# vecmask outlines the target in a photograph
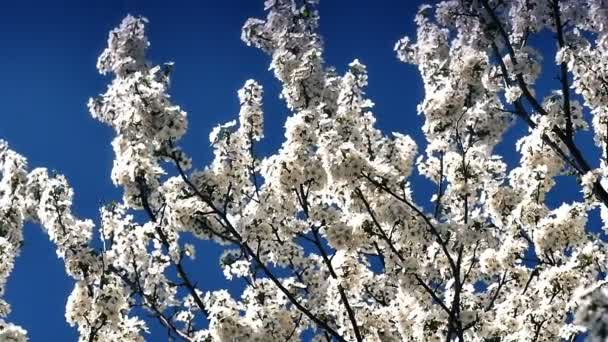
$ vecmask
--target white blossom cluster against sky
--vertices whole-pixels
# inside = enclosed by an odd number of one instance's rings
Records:
[[[148,34],[151,42],[150,57],[158,62],[175,61],[170,94],[187,111],[191,129],[183,140],[200,165],[206,164],[212,156],[207,133],[219,122],[232,120],[239,109],[236,93],[246,79],[254,78],[265,86],[264,108],[269,116],[265,123],[266,137],[260,144],[267,152],[279,146],[283,135],[282,128],[288,112],[278,96],[281,89],[268,68],[268,58],[258,50],[247,46],[240,40],[241,28],[247,18],[263,16],[263,1],[179,1],[133,0],[95,1],[61,0],[56,2],[40,1],[27,2],[7,1],[0,2],[0,39],[4,46],[0,59],[4,68],[0,82],[4,109],[1,114],[0,137],[9,141],[12,148],[26,156],[31,166],[44,166],[66,175],[76,191],[75,209],[78,214],[98,220],[98,204],[120,199],[120,191],[113,186],[109,177],[113,155],[110,144],[111,131],[91,118],[86,105],[88,98],[105,90],[107,80],[99,76],[95,68],[97,57],[105,47],[108,31],[119,24],[125,14],[142,15],[150,20]],[[367,91],[377,104],[380,128],[402,131],[420,137],[421,118],[415,114],[417,104],[422,98],[421,83],[414,68],[400,63],[393,52],[394,44],[404,33],[414,33],[413,17],[419,4],[415,1],[384,0],[371,2],[356,0],[344,4],[327,1],[321,4],[323,19],[321,28],[326,44],[325,58],[343,71],[352,59],[358,58],[369,66],[371,81]],[[27,326],[37,326],[28,332],[34,342],[52,335],[61,340],[74,339],[76,332],[64,322],[65,302],[73,283],[66,278],[62,264],[55,256],[54,248],[39,227],[29,224],[25,231],[26,243],[9,282],[7,295],[10,302],[25,303],[34,302],[38,305],[14,305],[11,317]],[[222,287],[227,284],[219,270],[210,279],[212,286]],[[210,259],[217,260],[219,248],[208,244]],[[45,290],[41,291],[36,280],[45,278]],[[195,270],[198,275],[209,274],[203,270]],[[230,284],[239,289],[241,284]]]
[[[6,24],[14,31],[0,35],[8,44],[6,79],[0,86],[8,99],[0,133],[0,166],[0,209],[3,213],[0,240],[0,338],[22,341],[26,333],[33,340],[44,337],[98,341],[162,339],[163,332],[187,341],[349,340],[364,341],[552,341],[581,339],[587,328],[598,341],[605,338],[608,295],[602,288],[606,265],[608,123],[608,8],[603,0],[441,1],[434,5],[354,1],[318,5],[318,0],[270,0],[262,2],[202,5],[125,2],[115,5],[64,3],[61,16],[55,7],[6,5]]]

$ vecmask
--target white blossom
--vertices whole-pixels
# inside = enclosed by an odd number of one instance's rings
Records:
[[[88,102],[91,116],[114,129],[112,182],[123,189],[123,200],[102,205],[99,224],[77,217],[72,209],[74,193],[65,176],[42,168],[29,169],[26,160],[0,140],[0,341],[27,341],[25,329],[6,321],[11,306],[2,299],[23,240],[22,227],[27,221],[41,224],[75,285],[66,302],[65,320],[78,331],[80,341],[144,341],[152,324],[161,324],[172,340],[197,341],[421,341],[567,341],[587,332],[591,340],[606,340],[606,244],[591,226],[593,211],[599,209],[605,227],[608,220],[607,166],[608,116],[606,5],[603,1],[447,0],[420,7],[415,17],[416,37],[399,39],[394,49],[400,60],[417,66],[426,92],[417,110],[424,118],[422,142],[396,131],[389,135],[378,128],[374,103],[367,95],[368,69],[356,58],[342,75],[325,62],[316,0],[266,0],[267,18],[247,20],[242,31],[242,41],[267,53],[290,115],[285,119],[284,139],[277,151],[259,156],[257,145],[264,135],[263,86],[249,79],[237,93],[240,107],[233,120],[214,127],[209,136],[214,159],[198,169],[179,143],[187,128],[186,114],[168,95],[172,63],[154,67],[147,59],[148,42],[145,18],[128,16],[111,32],[97,65],[100,73],[114,75],[106,92]],[[202,259],[205,267],[218,263],[220,274],[243,290],[229,291],[192,276],[191,267],[199,267]],[[579,182],[582,199],[555,205],[550,200],[561,177],[573,177]],[[560,76],[545,97],[538,96],[534,86],[550,66],[546,61],[556,61]],[[422,203],[412,187],[414,168],[435,187],[430,203]],[[590,127],[601,153],[596,164],[578,144],[577,135]],[[553,59],[531,42],[543,30],[553,30],[558,48]],[[514,144],[504,137],[511,124],[528,126]],[[509,168],[500,143],[519,153],[518,164]],[[209,260],[207,246],[216,244],[223,248],[219,260]]]

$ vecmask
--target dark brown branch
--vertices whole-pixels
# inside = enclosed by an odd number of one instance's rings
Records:
[[[146,306],[152,310],[162,325],[184,340],[188,342],[193,342],[192,338],[176,327],[166,315],[154,304],[156,301],[153,296],[145,294],[145,293],[141,287],[141,284],[139,279],[139,275],[136,268],[134,269],[136,281],[135,282],[130,280],[127,275],[124,274],[119,270],[112,265],[111,264],[108,268],[109,271],[117,275],[123,282],[129,286],[134,293],[138,293],[148,304]],[[134,265],[136,260],[133,260]]]
[[[173,155],[170,157],[174,162],[180,176],[186,185],[204,202],[211,208],[226,226],[231,234],[233,235],[240,245],[256,262],[265,274],[279,289],[289,300],[293,305],[327,333],[334,337],[339,341],[345,342],[344,338],[324,321],[320,318],[316,316],[308,309],[302,305],[299,301],[281,282],[270,270],[250,246],[242,237],[232,224],[224,212],[218,209],[211,199],[202,193],[190,180],[185,173],[178,159]]]
[[[445,153],[441,152],[440,157],[440,169],[438,186],[436,202],[435,205],[434,216],[436,219],[439,217],[441,208],[441,202],[443,194],[443,190],[444,168],[444,154]]]
[[[417,281],[432,298],[449,316],[448,326],[452,327],[458,320],[458,318],[453,316],[452,312],[445,304],[441,298],[436,294],[434,290],[430,288],[418,274],[414,273],[413,276]]]
[[[341,284],[337,285],[341,300],[346,309],[347,313],[355,334],[355,336],[358,342],[363,342],[363,337],[358,326],[354,310],[352,308],[349,302],[345,291]],[[324,248],[322,246],[320,237],[316,228],[312,228],[315,243],[330,274],[333,279],[338,280],[338,277]]]
[[[353,328],[357,342],[363,342],[363,337],[361,333],[357,322],[355,313],[350,304],[345,290],[340,283],[337,286],[342,304],[344,305],[349,319]],[[338,281],[338,277],[322,244],[320,236],[317,227],[312,227],[312,231],[314,239],[314,243],[321,254],[323,260],[332,278]],[[302,206],[306,218],[309,218],[308,189],[304,192],[304,187],[301,183],[299,187],[300,193],[296,190],[296,194]]]
[[[451,267],[452,273],[455,274],[457,273],[457,266],[447,247],[447,242],[442,237],[439,232],[428,217],[414,205],[404,197],[397,194],[386,186],[378,182],[368,175],[366,174],[362,174],[363,177],[378,188],[384,191],[396,199],[405,204],[417,214],[426,224],[429,228],[429,230],[434,236],[436,240],[440,245]]]
[[[522,292],[522,295],[524,295],[527,291],[534,277],[539,275],[540,271],[539,268],[535,268],[531,273],[528,279]]]
[[[589,172],[591,169],[588,163],[583,156],[580,150],[575,144],[573,139],[570,139],[559,127],[555,126],[551,129],[566,146],[578,165],[578,169],[581,176]],[[493,9],[489,5],[488,0],[481,0],[482,5],[490,17],[497,28],[504,42],[510,57],[513,63],[517,64],[516,56],[508,34]],[[549,115],[532,94],[528,88],[521,74],[516,74],[516,78],[518,85],[526,99],[535,111],[542,115]],[[595,181],[593,188],[593,192],[601,202],[608,206],[608,194],[599,181]]]
[[[159,237],[164,248],[168,250],[170,246],[168,238],[160,226],[160,222],[157,222],[156,214],[153,211],[148,200],[148,190],[146,185],[141,177],[139,180],[139,186],[141,201],[145,211],[153,222],[156,223],[155,230]],[[188,291],[192,296],[199,309],[207,316],[209,315],[208,311],[199,295],[198,295],[196,287],[190,279],[181,262],[181,257],[178,262],[174,263],[176,267],[178,274],[183,281]]]
[[[498,286],[491,299],[491,300],[488,305],[485,309],[486,312],[492,309],[500,293],[502,288],[506,282],[507,273],[506,269],[499,281],[499,282]]]
[[[359,197],[363,202],[366,209],[372,218],[372,220],[380,232],[380,236],[385,242],[391,250],[403,264],[405,262],[404,258],[394,245],[392,241],[386,234],[377,220],[373,211],[369,203],[363,194],[361,190],[357,188],[355,191]],[[457,324],[458,318],[454,316],[453,312],[447,307],[443,301],[430,286],[427,285],[424,281],[418,274],[414,273],[413,275],[416,280],[438,305],[446,312],[449,317],[448,325],[451,327]]]
[[[573,128],[572,115],[570,105],[570,89],[568,78],[568,70],[567,65],[563,60],[560,64],[560,80],[562,87],[563,105],[563,109],[566,119],[565,135],[568,140],[573,140]],[[560,48],[565,48],[565,43],[563,33],[563,26],[561,20],[559,0],[553,0],[551,4],[557,34],[557,40]]]

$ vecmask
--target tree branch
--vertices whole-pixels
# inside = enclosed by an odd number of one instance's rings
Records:
[[[144,181],[141,177],[138,181],[142,204],[145,211],[153,222],[156,223],[155,229],[165,249],[169,250],[170,247],[168,238],[160,226],[160,222],[157,222],[157,218],[150,205],[148,198],[148,190]],[[179,261],[175,263],[178,274],[184,281],[186,287],[193,298],[196,304],[207,317],[209,314],[202,300],[198,294],[195,286],[190,279],[181,262],[181,256]]]
[[[310,310],[303,306],[299,301],[280,281],[265,264],[242,237],[238,231],[234,227],[224,212],[218,209],[210,198],[206,196],[192,183],[185,173],[179,161],[174,154],[169,157],[174,161],[180,176],[187,186],[205,203],[214,211],[225,224],[228,229],[234,236],[241,246],[256,262],[266,275],[279,289],[289,300],[293,305],[315,323],[339,341],[345,342],[344,338],[334,329],[321,319],[313,314]]]

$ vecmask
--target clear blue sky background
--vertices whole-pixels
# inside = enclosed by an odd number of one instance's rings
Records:
[[[245,46],[240,40],[240,29],[247,17],[263,17],[263,0],[184,1],[132,0],[0,1],[0,41],[2,45],[0,87],[2,106],[0,113],[0,138],[8,140],[13,148],[27,157],[31,167],[45,166],[66,175],[76,192],[75,209],[78,216],[91,218],[98,222],[98,205],[120,198],[120,192],[112,184],[109,177],[113,155],[110,143],[114,132],[91,118],[86,107],[87,99],[104,91],[110,79],[100,76],[95,69],[97,57],[106,45],[108,31],[117,25],[125,14],[142,15],[149,19],[150,59],[155,63],[176,62],[171,91],[175,102],[188,112],[190,129],[182,144],[200,168],[207,164],[211,156],[208,139],[209,130],[218,123],[236,118],[238,111],[237,89],[250,77],[257,80],[265,86],[266,138],[262,144],[263,151],[272,151],[283,139],[282,127],[288,112],[278,96],[279,84],[268,70],[269,58],[258,50]],[[370,83],[367,94],[375,103],[379,126],[387,132],[393,131],[406,132],[420,142],[422,118],[416,114],[416,106],[422,99],[421,82],[415,67],[399,63],[393,51],[394,43],[405,34],[414,35],[415,29],[412,20],[420,1],[388,0],[323,0],[321,4],[321,29],[326,45],[326,61],[342,72],[355,57],[368,66]],[[71,341],[76,339],[76,332],[65,323],[64,314],[65,303],[73,284],[65,275],[62,263],[56,257],[53,246],[38,226],[28,225],[25,231],[26,242],[8,286],[7,298],[14,308],[10,320],[27,328],[32,341]],[[198,252],[197,263],[190,265],[204,290],[219,288],[226,284],[217,268],[218,249],[207,245]],[[433,189],[418,178],[413,179],[418,198],[426,200]],[[510,164],[517,160],[513,145],[502,148]],[[157,336],[150,341],[164,341],[166,336],[156,328]],[[523,131],[516,127],[509,135],[514,136]]]

